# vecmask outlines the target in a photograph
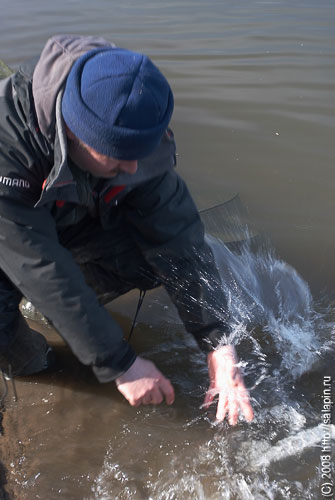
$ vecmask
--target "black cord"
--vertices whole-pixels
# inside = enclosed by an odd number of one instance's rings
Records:
[[[128,338],[128,342],[129,342],[132,336],[135,326],[138,314],[142,305],[146,292],[145,290],[140,290],[140,292],[137,307],[134,317],[132,325]]]

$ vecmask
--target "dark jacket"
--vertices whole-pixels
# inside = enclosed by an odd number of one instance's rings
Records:
[[[59,238],[63,230],[76,224],[88,214],[98,218],[102,227],[108,229],[118,210],[122,210],[137,246],[167,289],[187,328],[203,346],[213,347],[226,327],[226,305],[211,252],[204,240],[204,229],[195,206],[185,184],[175,171],[175,143],[170,131],[165,134],[158,149],[149,157],[139,163],[138,172],[133,176],[122,174],[99,183],[99,190],[94,192],[89,175],[68,161],[66,136],[60,110],[62,91],[68,73],[74,60],[89,49],[109,43],[93,37],[59,36],[49,40],[37,63],[30,63],[0,83],[0,330],[3,339],[11,333],[17,312],[15,305],[19,291],[37,307],[51,322],[70,346],[81,362],[91,366],[100,381],[110,381],[130,367],[136,355],[123,338],[121,329],[99,302],[95,293],[86,283],[80,268],[69,251],[60,244]]]

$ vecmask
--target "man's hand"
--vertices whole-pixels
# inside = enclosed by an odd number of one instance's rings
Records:
[[[235,348],[231,345],[227,345],[209,353],[207,360],[210,380],[210,385],[204,400],[204,407],[208,408],[218,393],[219,397],[216,416],[217,421],[223,421],[227,413],[228,414],[229,424],[233,425],[237,424],[239,409],[248,422],[252,421],[254,414],[249,399],[249,395],[244,383],[242,375],[238,366],[238,360]]]
[[[169,406],[174,402],[174,390],[172,385],[168,379],[157,369],[153,362],[137,356],[135,361],[127,371],[115,380],[118,389],[131,405],[136,407],[142,404],[151,404],[155,405],[160,404],[164,399]]]

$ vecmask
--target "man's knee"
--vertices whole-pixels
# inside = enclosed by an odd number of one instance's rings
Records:
[[[152,268],[146,262],[142,255],[134,250],[114,256],[110,260],[106,259],[88,263],[82,266],[82,270],[88,285],[94,289],[99,297],[107,293],[115,298],[135,288],[143,290],[147,290],[155,288],[161,284],[160,280]]]

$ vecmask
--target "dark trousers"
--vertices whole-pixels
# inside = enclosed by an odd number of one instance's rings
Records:
[[[66,228],[60,235],[60,241],[72,254],[75,260],[80,266],[85,277],[87,284],[93,288],[102,302],[107,302],[135,288],[146,290],[154,288],[161,284],[152,267],[147,263],[132,237],[128,226],[120,216],[112,227],[107,230],[103,229],[97,219],[87,217],[75,226]]]

